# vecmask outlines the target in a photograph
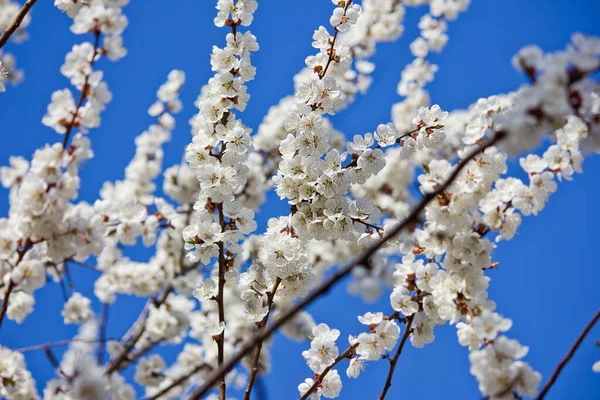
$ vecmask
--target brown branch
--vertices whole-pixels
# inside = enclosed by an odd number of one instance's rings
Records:
[[[306,297],[284,313],[267,328],[256,334],[233,356],[221,367],[211,375],[207,379],[203,385],[190,395],[189,400],[197,400],[207,393],[215,383],[221,379],[255,347],[259,342],[263,341],[271,335],[279,328],[314,301],[326,293],[339,281],[351,273],[353,269],[359,266],[369,266],[371,256],[375,254],[388,241],[396,236],[403,230],[412,224],[418,222],[420,214],[428,204],[450,186],[467,164],[479,154],[500,141],[507,135],[503,132],[497,132],[494,137],[479,145],[458,163],[448,178],[432,192],[425,194],[421,200],[413,209],[407,217],[379,241],[370,246],[356,261],[339,270]]]
[[[162,389],[151,397],[144,399],[145,400],[156,400],[160,397],[168,392],[172,389],[182,384],[192,377],[195,374],[199,372],[204,369],[211,369],[210,365],[204,363],[204,364],[199,365],[191,370],[187,373],[181,376],[175,380],[169,385]]]
[[[338,26],[334,27],[334,35],[331,41],[331,45],[329,49],[329,56],[326,64],[325,67],[322,72],[318,74],[320,80],[324,78],[331,63],[335,57],[335,50],[334,48],[339,31],[337,27]],[[344,14],[342,15],[346,16],[346,12],[348,8],[351,4],[353,0],[349,0],[344,9]]]
[[[322,374],[319,374],[312,386],[300,397],[300,400],[306,400],[310,395],[316,391],[321,384],[326,375],[332,370],[334,366],[341,362],[343,360],[353,355],[355,350],[358,345],[358,343],[350,346],[341,354],[335,359],[333,363],[323,370]]]
[[[395,369],[398,360],[402,352],[404,346],[407,340],[411,333],[411,326],[415,316],[413,313],[407,320],[404,334],[399,346],[394,356],[390,361],[390,366],[386,381],[383,389],[379,397],[379,400],[383,400],[391,386],[392,379]]]
[[[246,389],[244,395],[244,400],[250,400],[250,395],[256,378],[258,373],[259,367],[260,356],[263,344],[263,341],[260,341],[257,345],[253,358],[250,371],[250,375]],[[275,282],[271,291],[267,293],[267,303],[268,311],[266,316],[257,324],[259,329],[263,329],[267,324],[269,318],[273,303],[274,298],[279,285],[281,282],[281,278],[277,278]]]
[[[224,245],[223,240],[217,243],[219,248],[218,265],[218,292],[215,299],[218,307],[218,311],[219,323],[225,322],[224,303],[223,299],[225,280],[225,275],[226,261],[224,251]],[[217,343],[218,355],[217,354],[219,368],[223,365],[224,359],[225,328],[215,339]],[[225,376],[222,376],[219,382],[219,400],[226,400],[226,387]],[[225,224],[223,208],[223,203],[217,204],[217,208],[219,223],[223,231],[225,230]],[[223,148],[221,152],[222,154],[224,149]]]
[[[573,356],[575,352],[591,329],[594,325],[600,318],[600,310],[598,310],[592,319],[588,323],[577,339],[564,358],[560,361],[549,380],[545,385],[536,400],[542,400],[555,382],[559,375],[562,370],[568,362]]]
[[[30,10],[36,2],[38,0],[28,0],[22,7],[20,11],[17,14],[15,19],[11,25],[4,31],[0,37],[0,49],[6,44],[9,39],[17,30],[20,26],[25,17]]]

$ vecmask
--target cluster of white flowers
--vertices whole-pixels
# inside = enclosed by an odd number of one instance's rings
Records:
[[[65,324],[75,324],[80,325],[85,323],[95,316],[91,308],[91,299],[84,296],[81,293],[75,292],[64,305],[62,313]]]
[[[415,242],[409,254],[404,257],[396,272],[397,283],[390,299],[394,309],[408,316],[418,312],[426,339],[418,344],[433,341],[433,327],[446,321],[457,324],[461,344],[471,346],[472,373],[478,378],[482,392],[492,398],[502,398],[514,391],[523,396],[535,395],[541,376],[520,360],[528,352],[515,341],[497,336],[498,332],[507,330],[512,323],[492,312],[496,305],[486,297],[489,280],[484,271],[495,266],[491,259],[491,253],[495,246],[486,236],[489,232],[496,232],[496,241],[513,237],[524,216],[536,214],[544,208],[549,194],[558,189],[554,177],[570,179],[574,172],[579,172],[583,156],[580,150],[580,142],[585,142],[589,135],[588,131],[597,129],[593,124],[587,125],[581,120],[589,118],[581,106],[586,101],[592,102],[595,98],[588,88],[593,87],[586,75],[598,67],[597,63],[587,70],[582,70],[575,62],[583,56],[576,49],[586,54],[594,46],[581,44],[569,51],[541,56],[547,64],[541,61],[536,67],[536,75],[531,85],[524,87],[508,99],[495,97],[479,101],[473,108],[463,141],[466,147],[458,152],[463,158],[473,146],[498,132],[507,135],[508,149],[513,150],[518,143],[520,150],[531,148],[543,138],[543,133],[562,120],[562,127],[553,133],[555,142],[541,156],[530,154],[520,160],[521,167],[529,174],[529,185],[514,177],[501,178],[507,170],[506,155],[493,146],[471,161],[447,190],[426,208],[424,227],[414,233]],[[418,178],[422,193],[431,192],[446,179],[453,169],[451,162],[442,159],[429,162],[425,173]],[[569,93],[578,100],[559,107],[544,107],[557,99],[545,95],[549,90]],[[572,75],[575,67],[580,75],[559,82],[551,77]],[[526,114],[535,118],[521,118],[519,127],[512,117]],[[417,328],[411,339],[415,346],[414,337],[423,335]],[[574,43],[584,43],[580,36],[574,35]],[[561,58],[560,68],[555,64]],[[486,349],[478,350],[483,343]]]
[[[315,374],[315,378],[319,379],[319,384],[312,388],[315,382],[311,379],[306,379],[298,388],[302,396],[306,396],[307,392],[312,395],[311,399],[319,399],[321,395],[328,398],[334,398],[339,396],[342,387],[342,383],[337,371],[331,368],[340,361],[339,351],[335,343],[340,334],[338,330],[329,328],[326,324],[320,324],[312,329],[311,349],[302,353],[308,365]],[[369,332],[363,332],[356,337],[349,336],[350,347],[344,353],[344,357],[349,359],[349,365],[346,371],[347,376],[356,379],[365,368],[365,361],[378,361],[389,351],[395,349],[400,333],[400,328],[394,320],[395,316],[385,317],[382,312],[374,313],[369,312],[362,316],[358,316],[359,321],[369,327]]]
[[[412,130],[414,124],[412,118],[421,107],[427,107],[430,102],[430,97],[424,87],[434,79],[435,74],[438,70],[438,66],[429,62],[426,57],[432,52],[440,53],[448,42],[447,32],[448,28],[447,20],[455,20],[459,13],[466,12],[471,0],[454,1],[432,0],[430,4],[430,11],[422,16],[418,24],[420,36],[411,43],[410,50],[415,59],[405,67],[401,74],[401,79],[397,88],[398,95],[405,97],[402,101],[393,105],[392,110],[392,118],[396,129],[402,132],[408,132]],[[409,145],[415,143],[409,142]]]
[[[27,399],[39,399],[35,385],[36,384],[31,374],[26,368],[25,358],[23,354],[9,349],[0,345],[0,395],[8,400]]]
[[[93,319],[82,325],[78,333],[63,356],[57,370],[58,378],[48,381],[43,392],[43,399],[48,400],[75,399],[101,399],[108,398],[124,400],[131,400],[135,398],[135,391],[131,385],[127,384],[122,376],[118,374],[106,375],[103,369],[97,362],[94,352],[95,348],[94,341],[98,333],[99,326]]]
[[[77,196],[80,183],[78,172],[80,165],[93,156],[89,139],[83,135],[87,128],[99,125],[99,113],[111,96],[102,80],[102,72],[92,72],[91,66],[99,56],[113,54],[109,45],[99,49],[97,44],[102,31],[111,35],[106,40],[116,40],[128,21],[120,13],[120,5],[112,1],[106,3],[94,2],[88,6],[97,12],[82,18],[79,12],[74,14],[75,20],[72,31],[82,33],[92,30],[96,36],[96,45],[87,42],[73,47],[60,71],[83,93],[77,107],[68,88],[54,93],[43,123],[54,128],[58,133],[69,133],[73,130],[79,128],[69,145],[67,135],[64,142],[46,146],[36,151],[30,163],[22,157],[11,157],[9,167],[1,167],[0,172],[1,183],[6,188],[10,188],[10,205],[9,218],[1,220],[2,251],[0,255],[0,270],[4,281],[3,292],[15,289],[18,294],[10,299],[8,318],[21,322],[33,309],[33,291],[42,286],[46,280],[46,266],[53,265],[60,276],[61,263],[69,259],[85,260],[89,255],[100,253],[106,232],[101,216],[87,202],[71,203]],[[89,30],[75,29],[77,21],[92,24]],[[112,18],[100,19],[101,10]],[[85,15],[88,4],[79,11]],[[80,107],[85,98],[89,99],[84,106]],[[65,316],[66,321],[76,321],[69,317]]]
[[[235,193],[242,189],[247,182],[248,168],[245,164],[248,152],[251,148],[250,129],[234,116],[233,109],[241,111],[245,109],[249,96],[246,91],[245,82],[252,80],[255,74],[255,69],[250,60],[251,53],[259,49],[256,39],[249,31],[242,34],[235,28],[240,25],[248,26],[257,7],[257,2],[253,1],[239,1],[234,5],[233,1],[220,1],[217,6],[219,13],[215,21],[217,26],[229,25],[233,27],[233,32],[227,35],[227,44],[225,48],[213,47],[211,58],[212,69],[215,73],[204,90],[199,112],[195,122],[198,129],[186,151],[185,156],[191,168],[195,169],[201,192],[197,196],[191,221],[184,230],[184,238],[188,251],[188,256],[191,261],[207,264],[221,252],[226,251],[233,255],[239,252],[240,248],[238,244],[245,236],[256,229],[253,212],[235,199]]]
[[[489,310],[484,310],[477,317],[473,318],[471,325],[461,323],[457,324],[459,341],[463,345],[474,349],[469,356],[471,364],[471,373],[478,378],[481,394],[488,396],[492,399],[507,398],[513,397],[513,393],[519,396],[535,397],[537,390],[542,375],[535,371],[526,363],[520,361],[528,353],[528,347],[520,345],[518,341],[510,339],[505,336],[499,336],[500,332],[507,331],[512,326],[512,322]],[[478,350],[484,342],[486,348]]]

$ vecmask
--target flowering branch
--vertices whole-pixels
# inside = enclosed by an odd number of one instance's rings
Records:
[[[315,381],[312,385],[300,398],[300,400],[304,400],[308,399],[311,394],[315,392],[322,383],[326,375],[338,364],[345,359],[351,357],[354,353],[359,343],[354,343],[356,344],[351,345],[341,354],[337,357],[333,363],[323,370],[323,372],[319,374]]]
[[[8,308],[9,298],[11,293],[15,286],[14,281],[10,279],[7,286],[5,290],[4,297],[2,302],[2,306],[0,310],[0,327],[1,325]],[[34,243],[29,239],[27,239],[22,249],[17,251],[18,257],[15,263],[15,267],[20,263],[27,252],[33,247]]]
[[[496,132],[493,138],[479,145],[460,161],[447,179],[433,191],[425,194],[419,203],[415,206],[407,217],[380,240],[371,246],[354,262],[339,270],[317,288],[314,291],[284,313],[266,329],[253,336],[242,348],[221,367],[208,378],[204,384],[191,394],[188,400],[197,400],[206,394],[217,381],[221,379],[259,343],[266,339],[278,329],[315,300],[329,291],[338,282],[351,273],[356,266],[370,266],[370,257],[383,247],[386,242],[395,237],[404,229],[417,221],[420,214],[430,202],[441,194],[444,190],[450,186],[459,174],[467,165],[473,159],[488,148],[493,146],[505,137],[504,132]]]
[[[148,301],[140,316],[134,325],[132,331],[132,336],[122,350],[108,365],[106,369],[106,374],[109,375],[118,370],[122,369],[132,361],[129,358],[129,354],[141,338],[145,330],[145,325],[148,318],[147,310],[152,302],[157,307],[166,301],[167,297],[174,289],[172,285],[167,285],[160,296],[153,301]]]
[[[537,400],[542,400],[546,395],[553,385],[557,379],[562,370],[568,362],[573,356],[576,351],[586,336],[592,328],[596,322],[600,319],[600,309],[598,311],[585,327],[566,355],[559,363],[551,376],[547,382],[544,386],[537,398]]]
[[[329,55],[328,59],[325,66],[323,70],[318,73],[318,76],[320,80],[324,78],[331,63],[335,57],[335,47],[336,41],[339,33],[338,24],[334,28],[334,35],[331,40],[331,44],[328,51]],[[348,9],[352,3],[352,0],[348,0],[344,6],[343,11],[342,20],[346,17],[346,13]]]
[[[95,64],[96,58],[99,53],[99,43],[101,35],[101,32],[98,27],[94,32],[95,37],[94,41],[93,54],[89,61],[90,69],[90,73],[85,75],[84,83],[83,84],[78,102],[77,103],[71,120],[66,127],[64,138],[62,143],[63,149],[66,149],[70,136],[72,129],[74,128],[78,113],[88,95],[89,91],[89,80],[92,73],[91,67]]]
[[[23,20],[27,14],[36,2],[38,0],[27,0],[17,15],[13,23],[4,31],[0,37],[0,50],[4,46],[12,35],[20,26]]]

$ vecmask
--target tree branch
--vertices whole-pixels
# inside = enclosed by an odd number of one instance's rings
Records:
[[[536,400],[542,400],[546,395],[558,377],[558,376],[562,370],[568,362],[573,356],[575,352],[591,329],[594,325],[600,318],[600,309],[588,323],[566,355],[559,363],[554,371],[552,375],[545,385]]]
[[[257,346],[254,354],[251,366],[250,375],[246,389],[244,395],[244,400],[250,400],[250,396],[256,377],[258,373],[261,350],[263,345],[263,341],[260,341]],[[271,291],[267,295],[267,303],[268,311],[266,316],[260,321],[258,325],[259,329],[263,329],[267,324],[270,314],[273,303],[274,298],[279,285],[281,283],[281,279],[277,278],[275,282]]]
[[[411,326],[415,316],[415,313],[408,318],[406,325],[404,334],[399,346],[394,356],[390,361],[390,366],[386,381],[383,389],[379,397],[379,400],[384,400],[385,397],[388,391],[391,386],[392,379],[395,369],[398,360],[402,352],[404,346],[407,340],[411,333]]]
[[[225,322],[225,314],[223,297],[224,291],[226,261],[224,251],[224,245],[223,240],[217,243],[219,248],[218,265],[218,292],[216,297],[216,301],[218,306],[218,311],[219,323]],[[224,359],[225,328],[215,339],[217,343],[218,353],[218,365],[219,369],[223,365]],[[225,376],[222,376],[219,382],[219,400],[226,400],[226,387]],[[223,203],[218,203],[217,208],[219,223],[223,231],[225,230],[225,225],[223,209]]]
[[[485,150],[499,142],[507,135],[503,132],[496,132],[493,138],[479,145],[457,164],[448,178],[432,192],[425,194],[421,200],[413,209],[407,217],[379,241],[370,246],[356,261],[339,270],[310,294],[284,313],[267,328],[250,338],[244,346],[221,367],[210,376],[203,385],[190,395],[189,400],[197,400],[207,393],[215,383],[221,379],[255,347],[259,342],[263,341],[271,335],[279,328],[286,323],[315,300],[326,293],[339,281],[351,273],[354,268],[360,266],[368,266],[370,257],[376,253],[389,240],[393,238],[410,225],[417,222],[420,214],[429,203],[449,187],[468,163]]]
[[[66,128],[66,130],[62,145],[63,145],[63,149],[66,149],[70,136],[71,132],[74,127],[77,117],[78,113],[89,93],[89,79],[91,75],[91,71],[90,74],[86,75],[84,83],[82,87],[80,96],[71,120]],[[94,51],[91,59],[89,63],[91,67],[95,63],[97,55],[99,54],[99,43],[101,32],[98,28],[94,32],[95,36],[94,47]]]
[[[335,359],[333,363],[323,370],[323,373],[319,374],[312,386],[300,397],[300,400],[306,400],[311,394],[315,392],[325,377],[333,368],[336,365],[353,354],[355,350],[358,345],[358,343],[350,346],[341,354]]]
[[[9,298],[11,293],[15,286],[14,282],[10,279],[7,287],[6,287],[2,303],[2,306],[0,310],[0,328],[3,320],[8,308]],[[35,243],[28,238],[27,239],[24,244],[22,249],[17,251],[18,256],[16,261],[14,265],[17,266],[23,259],[26,253],[32,248]]]
[[[4,31],[0,37],[0,49],[6,44],[9,39],[16,31],[20,26],[25,17],[30,10],[36,2],[38,0],[28,0],[22,7],[20,11],[17,14],[15,19],[11,25]]]

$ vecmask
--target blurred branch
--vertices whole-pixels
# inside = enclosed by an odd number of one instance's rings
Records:
[[[214,373],[208,377],[205,383],[190,395],[189,400],[197,400],[202,398],[207,392],[245,357],[259,343],[267,338],[315,300],[326,293],[338,282],[351,273],[353,269],[359,266],[370,267],[370,257],[383,247],[385,243],[395,237],[406,228],[412,224],[418,222],[420,214],[430,202],[444,192],[453,182],[470,161],[488,148],[496,144],[507,135],[503,132],[496,132],[492,138],[478,146],[456,165],[453,171],[447,179],[433,191],[426,193],[418,204],[412,210],[406,218],[379,241],[370,246],[356,261],[339,270],[307,296],[284,313],[267,328],[256,334],[233,356]]]
[[[18,12],[16,17],[12,24],[6,29],[0,37],[0,50],[4,46],[12,35],[20,26],[23,20],[27,14],[36,2],[38,0],[28,0],[22,7],[20,11]]]

